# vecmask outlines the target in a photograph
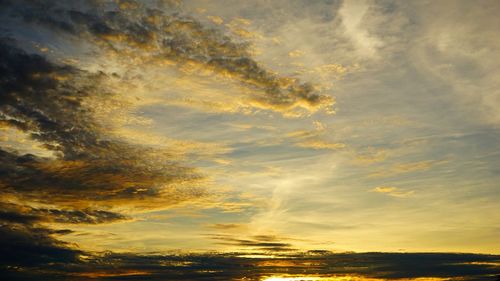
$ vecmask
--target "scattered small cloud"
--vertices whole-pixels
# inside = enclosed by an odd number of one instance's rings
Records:
[[[340,143],[330,142],[322,140],[315,140],[311,139],[301,142],[297,143],[296,145],[300,147],[316,149],[321,150],[319,149],[336,150],[341,149],[346,147],[345,143]]]
[[[415,172],[427,170],[434,166],[443,164],[448,163],[448,160],[426,160],[422,161],[412,162],[406,163],[402,163],[394,164],[387,169],[372,173],[368,176],[373,177],[386,177]]]
[[[414,193],[415,192],[411,190],[409,191],[399,189],[401,188],[390,186],[380,186],[372,189],[369,191],[373,192],[385,194],[394,197],[402,197],[400,198],[412,196]]]
[[[215,224],[209,225],[209,227],[214,229],[221,230],[230,230],[242,228],[244,226],[243,224],[235,223],[219,223]]]
[[[218,25],[220,25],[224,23],[224,21],[221,17],[215,16],[208,16],[206,17],[214,23]]]
[[[247,250],[259,252],[292,252],[297,250],[291,243],[285,242],[287,238],[283,238],[271,235],[258,235],[247,238],[242,238],[231,235],[223,234],[215,234],[207,236],[211,239],[218,241],[215,243],[222,245],[233,246],[242,250]]]
[[[290,51],[288,54],[288,56],[292,58],[301,57],[305,54],[303,51],[299,50],[292,50],[294,51]]]

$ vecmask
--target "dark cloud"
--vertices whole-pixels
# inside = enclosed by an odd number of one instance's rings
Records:
[[[379,278],[383,280],[397,280],[403,278],[442,278],[466,280],[495,280],[500,272],[498,265],[500,256],[490,255],[458,254],[424,253],[415,254],[409,253],[402,254],[374,253],[332,253],[320,255],[298,254],[277,256],[273,259],[256,257],[246,258],[239,253],[227,254],[158,255],[145,255],[108,253],[103,255],[89,257],[78,262],[72,261],[63,265],[55,263],[54,270],[50,273],[42,271],[39,267],[25,265],[18,275],[26,277],[26,280],[44,280],[48,277],[55,276],[65,276],[67,280],[216,280],[260,280],[267,276],[305,276],[309,275],[320,276],[346,276],[353,275],[359,277]],[[12,273],[12,269],[5,271]]]
[[[15,33],[19,20],[36,29],[52,30],[56,34],[72,35],[101,49],[128,58],[131,54],[141,60],[151,62],[170,60],[181,64],[194,63],[218,73],[228,76],[260,91],[262,95],[253,97],[254,102],[274,110],[287,111],[299,106],[312,111],[333,102],[330,98],[316,93],[311,85],[276,75],[258,65],[251,57],[246,43],[235,42],[218,31],[207,28],[191,18],[149,7],[134,1],[0,1],[4,36],[0,41],[0,126],[21,131],[53,153],[55,157],[42,157],[38,155],[22,153],[11,148],[0,147],[0,188],[1,202],[0,221],[2,228],[2,271],[13,273],[38,272],[33,276],[47,274],[54,278],[67,275],[63,269],[70,265],[78,267],[85,263],[79,258],[83,252],[54,238],[72,231],[48,229],[50,223],[85,224],[107,223],[127,219],[124,215],[111,211],[114,207],[126,206],[141,210],[172,205],[205,195],[195,184],[204,178],[194,170],[180,165],[169,158],[168,152],[155,151],[139,145],[132,145],[108,136],[106,126],[87,102],[93,99],[109,100],[114,94],[107,86],[114,75],[101,72],[92,73],[73,66],[57,63],[42,55],[26,52],[27,48],[9,36]],[[272,251],[291,251],[290,245],[282,242],[236,239],[231,242],[242,246]],[[102,263],[119,263],[114,257],[106,256]],[[163,10],[176,5],[162,1]],[[93,255],[92,262],[101,260]],[[11,251],[16,253],[11,256],[6,254]]]
[[[192,169],[184,167],[169,159],[168,153],[156,151],[108,137],[102,121],[98,119],[95,110],[85,103],[90,99],[109,99],[115,94],[106,86],[114,76],[103,72],[91,73],[76,67],[53,62],[44,56],[25,52],[14,39],[2,38],[0,42],[0,125],[22,131],[53,153],[56,157],[46,158],[0,147],[0,192],[2,196],[0,217],[7,243],[29,250],[33,249],[33,256],[52,257],[36,247],[69,254],[63,258],[73,262],[78,254],[52,236],[65,234],[69,230],[51,230],[46,228],[48,223],[85,224],[107,223],[127,219],[124,215],[111,211],[113,207],[125,206],[142,210],[172,205],[205,195],[195,184],[204,178]],[[120,55],[127,60],[131,54],[137,59],[150,62],[169,60],[182,64],[193,63],[232,78],[258,90],[264,94],[253,97],[254,101],[268,108],[284,112],[301,106],[311,111],[333,102],[330,98],[315,93],[311,85],[275,75],[259,65],[251,57],[246,43],[235,42],[218,31],[205,27],[192,18],[171,13],[172,3],[162,2],[165,12],[134,1],[81,1],[70,2],[50,1],[2,1],[2,22],[9,35],[15,33],[19,19],[35,29],[44,29],[75,36],[106,51]],[[273,241],[235,239],[230,242],[244,247],[270,251],[292,251],[290,244]],[[39,236],[31,237],[34,247],[27,247],[30,232],[38,232]],[[52,207],[33,207],[33,203]],[[9,202],[27,202],[22,205]]]
[[[79,256],[83,252],[71,248],[68,244],[53,238],[53,235],[68,233],[64,230],[62,231],[52,230],[30,224],[11,223],[7,224],[1,221],[0,226],[0,235],[3,239],[0,239],[0,267],[11,268],[27,266],[31,267],[62,263],[73,263],[79,261]]]
[[[220,234],[216,234],[214,235],[208,235],[208,237],[219,242],[216,243],[222,245],[227,245],[236,246],[243,250],[247,250],[269,252],[287,252],[296,251],[296,250],[291,243],[283,242],[287,239],[269,235],[261,235],[253,236],[248,239],[236,238],[232,235]]]
[[[32,201],[85,208],[100,201],[103,206],[112,203],[120,205],[134,205],[153,208],[159,204],[175,204],[189,198],[198,197],[203,193],[187,188],[180,193],[174,187],[177,183],[195,181],[201,177],[194,173],[190,174],[190,169],[180,167],[172,163],[164,163],[160,165],[151,167],[138,156],[124,146],[122,155],[114,154],[119,152],[103,148],[99,148],[100,152],[99,158],[80,156],[75,160],[57,159],[44,159],[31,155],[17,155],[10,152],[0,151],[0,173],[6,175],[0,179],[0,184],[3,188],[2,193],[9,193]],[[86,153],[93,151],[87,148]]]
[[[495,275],[499,273],[499,267],[491,264],[499,261],[499,256],[463,254],[421,254],[351,253],[316,255],[300,254],[278,257],[274,259],[260,258],[246,258],[236,254],[191,255],[183,256],[147,256],[125,255],[110,255],[105,257],[124,271],[132,269],[137,272],[144,272],[143,276],[129,277],[133,280],[158,280],[165,279],[192,280],[231,280],[240,279],[245,277],[249,280],[262,280],[263,276],[282,275],[286,274],[303,276],[309,274],[332,275],[354,275],[385,279],[428,277],[456,278],[461,277],[465,280],[484,280],[493,279]]]
[[[92,201],[113,202],[133,205],[134,200],[141,201],[143,206],[150,204],[146,199],[152,199],[151,204],[155,201],[164,205],[173,204],[183,200],[183,194],[174,195],[176,189],[181,183],[194,182],[202,178],[191,169],[183,167],[167,159],[168,155],[138,146],[134,146],[105,137],[104,130],[95,119],[91,108],[83,106],[84,99],[93,95],[112,95],[99,88],[99,81],[107,78],[103,73],[92,74],[66,66],[59,66],[38,55],[27,54],[3,39],[0,43],[0,89],[2,93],[0,107],[0,120],[4,125],[14,127],[27,133],[34,139],[40,142],[48,149],[57,153],[58,157],[54,159],[48,159],[29,154],[22,155],[12,151],[0,150],[0,179],[1,193],[13,194],[28,200],[61,205],[83,207]],[[186,189],[185,197],[197,197],[200,193]]]
[[[251,97],[251,105],[286,113],[301,111],[310,112],[330,108],[334,102],[332,97],[317,93],[313,85],[290,78],[277,75],[266,69],[253,59],[247,43],[232,40],[220,31],[206,27],[194,19],[176,12],[171,7],[160,9],[151,5],[145,5],[135,1],[119,2],[114,6],[111,2],[97,10],[94,3],[87,1],[77,1],[78,5],[51,1],[42,1],[43,5],[38,2],[20,1],[24,4],[12,4],[10,15],[18,15],[28,22],[33,22],[54,30],[78,36],[82,40],[83,38],[128,60],[132,58],[149,63],[171,61],[182,64],[191,63],[231,78],[257,90],[258,93]]]
[[[36,214],[20,212],[21,206],[10,204],[0,204],[1,209],[0,214],[0,275],[2,280],[65,280],[68,271],[70,267],[79,267],[83,266],[82,259],[86,254],[75,246],[57,239],[57,236],[73,233],[67,229],[51,229],[41,225],[38,223],[48,220]]]
[[[37,222],[52,222],[74,224],[99,224],[119,221],[128,219],[127,217],[119,213],[102,210],[82,209],[84,210],[53,209],[45,208],[36,208],[9,203],[4,203],[0,202],[0,221],[15,223],[29,224]]]
[[[168,158],[168,153],[154,151],[138,145],[134,146],[106,136],[101,120],[96,119],[93,109],[84,105],[86,99],[98,96],[105,98],[112,95],[103,85],[108,77],[105,73],[91,73],[66,65],[56,64],[39,55],[26,53],[12,39],[0,38],[0,125],[23,132],[48,150],[54,152],[54,157],[44,157],[24,153],[2,146],[0,150],[0,224],[1,250],[0,269],[2,276],[11,276],[6,280],[28,280],[40,274],[49,275],[53,281],[62,273],[57,271],[59,265],[64,268],[69,264],[81,264],[80,256],[82,252],[72,245],[59,241],[56,236],[71,233],[68,229],[49,229],[50,223],[80,224],[100,224],[128,219],[125,215],[111,211],[112,208],[126,206],[143,210],[150,208],[167,207],[192,198],[198,198],[204,194],[190,185],[202,178],[192,169],[183,167]],[[16,278],[26,273],[24,267],[40,272],[29,278]]]
[[[31,132],[32,137],[46,143],[49,148],[63,152],[66,158],[74,158],[85,152],[85,148],[98,145],[98,137],[96,133],[96,125],[89,110],[81,106],[83,100],[96,90],[88,80],[98,80],[100,75],[88,75],[69,66],[60,66],[52,63],[38,55],[29,55],[18,48],[9,40],[4,38],[0,43],[0,74],[2,78],[0,82],[0,89],[2,93],[0,112],[1,121],[25,131]]]

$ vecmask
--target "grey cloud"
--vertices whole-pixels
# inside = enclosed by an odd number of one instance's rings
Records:
[[[76,10],[69,5],[46,1],[47,5],[43,10],[30,3],[25,4],[29,9],[14,8],[12,14],[21,14],[24,19],[29,22],[36,22],[49,28],[86,38],[102,47],[118,53],[128,49],[133,50],[132,54],[138,58],[151,61],[168,59],[180,63],[195,63],[205,68],[229,77],[263,93],[251,96],[252,104],[268,109],[288,114],[296,111],[300,108],[306,112],[313,112],[324,109],[329,110],[334,103],[334,99],[327,95],[319,94],[310,83],[302,83],[297,80],[277,75],[266,69],[252,58],[247,44],[232,40],[221,32],[204,26],[193,18],[169,11],[165,12],[151,6],[143,5],[131,0],[128,6],[133,5],[139,8],[120,10],[119,3],[116,8],[109,4],[107,9],[95,11],[89,2],[82,1],[88,10]]]
[[[66,209],[35,208],[28,206],[22,206],[17,204],[0,202],[0,221],[5,221],[13,223],[29,224],[39,222],[52,222],[74,224],[97,224],[114,222],[128,219],[127,217],[119,213],[102,210],[84,209],[82,210]]]
[[[500,259],[498,255],[451,254],[443,253],[330,253],[326,252],[313,254],[299,253],[291,255],[276,255],[274,259],[262,258],[249,258],[241,257],[242,253],[218,254],[164,255],[142,255],[109,253],[102,255],[97,255],[80,262],[68,262],[62,265],[56,263],[53,271],[49,273],[39,268],[24,264],[23,270],[15,274],[13,269],[4,270],[6,273],[18,277],[14,280],[45,280],[47,276],[54,280],[62,279],[79,280],[117,280],[236,280],[244,278],[248,280],[260,280],[264,277],[285,275],[292,276],[352,276],[374,278],[379,278],[383,280],[399,280],[403,278],[442,278],[466,280],[496,280],[500,272],[498,266],[493,265]]]
[[[127,219],[124,215],[108,210],[114,207],[127,205],[132,208],[145,209],[159,207],[164,208],[186,200],[203,196],[203,192],[190,185],[200,180],[202,176],[192,169],[182,166],[170,159],[168,153],[155,151],[138,145],[133,145],[105,136],[106,129],[91,107],[83,105],[87,99],[97,97],[105,99],[114,95],[105,89],[109,76],[104,73],[91,73],[72,66],[55,63],[40,55],[30,54],[23,50],[15,39],[0,37],[0,126],[20,130],[54,153],[53,159],[30,154],[24,154],[2,145],[0,149],[0,229],[1,243],[0,274],[9,280],[35,280],[44,275],[52,280],[66,279],[67,266],[82,266],[81,256],[83,252],[71,245],[58,240],[55,236],[71,233],[71,230],[47,228],[50,223],[81,224],[101,224]],[[50,26],[70,33],[75,31],[75,26],[43,12],[55,7],[50,1],[35,1],[21,2],[2,1],[2,22],[9,22],[8,29],[13,24],[4,12],[15,6],[14,16],[23,15],[24,19],[35,20],[38,24],[43,21]],[[34,202],[39,206],[47,205],[52,207],[34,207]],[[26,205],[12,204],[12,200]]]
[[[293,248],[293,244],[286,242],[286,239],[274,236],[266,235],[261,235],[253,236],[247,239],[237,238],[231,235],[217,234],[213,235],[208,235],[208,237],[214,240],[218,241],[217,244],[224,245],[230,245],[239,247],[242,249],[250,249],[255,251],[274,252],[284,252],[297,251]]]
[[[63,263],[78,262],[81,251],[70,248],[68,244],[57,240],[51,236],[55,234],[62,234],[60,232],[37,226],[30,224],[5,224],[3,222],[0,226],[0,234],[2,238],[0,241],[0,270],[15,266],[32,266],[47,265],[50,263]]]
[[[70,224],[98,224],[124,220],[126,216],[107,210],[112,207],[125,205],[142,209],[169,206],[187,200],[200,197],[204,194],[191,188],[181,189],[179,183],[192,183],[202,178],[196,172],[167,159],[161,152],[156,154],[157,160],[144,159],[154,151],[103,137],[103,130],[91,109],[83,106],[83,99],[93,95],[108,95],[100,86],[107,75],[101,73],[93,74],[68,66],[55,64],[41,56],[28,54],[15,45],[14,40],[2,38],[0,44],[0,122],[3,127],[11,127],[24,132],[56,154],[55,158],[45,158],[0,147],[0,208],[0,249],[0,274],[8,280],[37,280],[38,276],[49,274],[51,281],[66,277],[64,270],[69,265],[81,264],[81,251],[66,243],[60,241],[54,236],[68,234],[70,230],[54,230],[43,226],[54,222]],[[29,267],[38,274],[24,276],[24,267]],[[55,206],[50,208],[32,207],[33,202]],[[12,198],[25,203],[26,207],[7,202]],[[103,208],[95,209],[95,205]]]
[[[91,109],[82,105],[84,99],[92,95],[112,95],[99,87],[100,79],[106,79],[104,74],[92,74],[66,66],[57,65],[40,56],[27,54],[5,39],[0,44],[0,89],[2,93],[0,108],[0,120],[4,125],[14,127],[27,133],[34,139],[42,143],[48,149],[58,153],[58,159],[48,159],[29,154],[21,155],[13,151],[0,150],[0,184],[3,188],[1,192],[19,195],[23,198],[42,202],[66,205],[83,205],[90,200],[129,203],[126,199],[135,199],[142,202],[146,198],[159,198],[161,194],[170,194],[171,186],[183,183],[194,182],[202,178],[192,169],[183,167],[168,159],[166,154],[104,137],[104,129],[95,118]],[[185,197],[179,195],[174,198],[164,198],[163,205],[174,204],[185,198],[202,195],[198,191],[186,190]]]

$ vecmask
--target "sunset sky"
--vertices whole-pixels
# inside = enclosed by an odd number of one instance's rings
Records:
[[[67,1],[45,0],[0,0],[0,252],[0,272],[12,280],[38,280],[35,276],[51,276],[52,280],[117,280],[123,276],[135,280],[190,280],[296,280],[379,280],[403,278],[481,278],[500,274],[500,4],[499,0],[461,1],[291,1],[89,0]],[[302,268],[314,277],[276,277],[270,268]],[[356,268],[386,266],[387,274],[375,270],[329,271],[328,266],[341,261]],[[211,267],[222,264],[250,264],[261,269],[246,273]],[[424,267],[443,263],[475,267],[444,269]],[[360,279],[340,279],[327,274],[356,274]],[[168,259],[176,273],[160,271]],[[416,260],[423,268],[405,268]],[[196,276],[210,270],[224,273]]]

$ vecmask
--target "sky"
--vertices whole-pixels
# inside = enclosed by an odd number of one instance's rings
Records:
[[[88,0],[66,1],[44,0],[0,0],[0,216],[1,246],[0,272],[12,280],[37,280],[42,276],[57,280],[242,280],[458,280],[491,280],[500,273],[500,71],[496,58],[500,57],[500,2],[491,0],[467,1],[328,1]]]

